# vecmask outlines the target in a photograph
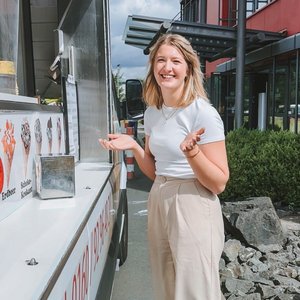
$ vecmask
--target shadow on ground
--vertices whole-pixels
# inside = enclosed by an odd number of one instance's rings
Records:
[[[132,179],[128,179],[127,183],[127,187],[132,189],[149,192],[153,183],[153,181],[152,181],[145,176],[140,170],[138,166],[135,163],[134,174],[134,178]]]

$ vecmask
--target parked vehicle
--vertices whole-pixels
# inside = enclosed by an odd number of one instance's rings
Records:
[[[130,119],[138,119],[143,117],[144,112],[146,108],[145,102],[143,101],[142,88],[142,84],[140,80],[136,79],[127,79],[125,85],[127,114],[127,118]]]
[[[299,115],[297,116],[300,116],[300,105],[299,103],[296,107],[296,104],[290,104],[290,108],[288,112],[288,115],[291,117],[295,117],[297,113]],[[296,110],[297,109],[297,112],[296,114]],[[298,110],[297,108],[298,107]]]
[[[17,80],[9,90],[0,85],[0,185],[1,192],[0,213],[0,262],[1,266],[0,283],[0,299],[20,300],[51,299],[57,300],[110,299],[116,265],[125,263],[127,255],[128,215],[126,189],[126,179],[127,173],[122,153],[112,153],[101,148],[98,143],[98,138],[104,136],[109,132],[121,132],[118,114],[119,106],[113,86],[110,50],[108,0],[73,0],[61,2],[60,11],[61,19],[56,31],[57,45],[54,62],[50,67],[51,80],[56,82],[61,91],[62,104],[58,106],[40,104],[39,99],[25,94],[16,96],[16,85],[22,86],[23,82]],[[44,156],[54,160],[50,167],[53,173],[53,179],[63,186],[65,178],[58,180],[60,170],[66,171],[67,165],[55,165],[56,158],[64,155],[74,157],[75,163],[74,172],[76,180],[68,179],[75,187],[75,195],[71,197],[57,197],[50,199],[40,199],[36,183],[40,182],[37,176],[37,160]],[[41,52],[37,51],[28,56],[25,47],[10,65],[15,64],[24,68],[41,58]],[[32,23],[23,15],[16,22],[22,19],[25,27],[21,29],[27,32]],[[47,1],[33,1],[46,17],[47,11],[43,6]],[[12,20],[11,5],[8,11],[1,7],[1,14],[6,14],[5,20]],[[32,82],[36,81],[35,74],[26,69],[26,80]],[[41,39],[47,38],[48,32],[41,29],[39,33]],[[2,45],[7,45],[5,40],[0,45],[0,60],[3,59]],[[35,44],[34,40],[26,40],[27,44]],[[53,186],[49,185],[47,191],[53,190]],[[28,5],[29,1],[23,1],[22,5]],[[19,76],[7,76],[15,79]],[[7,4],[14,3],[7,0]]]

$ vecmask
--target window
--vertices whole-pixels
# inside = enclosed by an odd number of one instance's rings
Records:
[[[218,1],[219,9],[218,7],[219,13],[219,25],[232,27],[232,26],[236,25],[238,8],[238,0],[220,0]],[[246,17],[250,16],[257,11],[261,9],[267,5],[276,0],[246,0]]]
[[[291,57],[290,62],[290,75],[289,73],[290,79],[290,88],[289,99],[287,109],[288,127],[289,130],[296,133],[299,132],[300,124],[300,114],[299,93],[299,72],[297,75],[297,66],[296,66],[298,61],[296,57],[296,53],[294,53],[295,55]],[[298,80],[298,86],[296,83],[297,78]],[[298,91],[296,91],[296,88],[298,88]]]
[[[274,123],[275,127],[280,128],[284,130],[289,130],[298,134],[299,130],[300,121],[299,118],[299,103],[298,99],[299,91],[299,82],[297,87],[296,78],[299,81],[299,74],[297,74],[297,68],[296,66],[297,62],[296,53],[290,53],[289,56],[285,55],[280,56],[276,58],[276,62],[274,103]],[[298,90],[296,93],[296,88],[298,88]]]
[[[184,0],[182,1],[181,2],[181,19],[184,21],[195,22],[199,22],[199,0]]]
[[[273,1],[274,0],[247,0],[246,5],[246,15],[247,17],[251,15],[257,11],[258,10],[262,8]]]

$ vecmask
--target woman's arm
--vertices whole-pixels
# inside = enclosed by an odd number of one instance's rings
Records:
[[[198,145],[195,143],[201,139],[201,134],[205,131],[201,129],[197,131],[189,134],[180,146],[196,176],[200,183],[212,192],[218,194],[224,191],[227,182],[229,178],[229,171],[226,152],[225,141],[221,141],[209,143],[202,145]]]
[[[155,174],[155,163],[154,158],[150,151],[149,146],[149,136],[145,135],[145,149],[143,149],[140,145],[135,149],[133,149],[134,156],[139,166],[139,167],[144,174],[152,180],[154,180],[156,175]]]
[[[117,151],[132,150],[136,161],[138,163],[139,167],[144,174],[152,180],[156,179],[155,178],[155,162],[153,157],[149,149],[149,138],[146,134],[145,143],[145,150],[131,137],[129,135],[121,134],[108,134],[108,139],[99,139],[99,142],[105,149]]]

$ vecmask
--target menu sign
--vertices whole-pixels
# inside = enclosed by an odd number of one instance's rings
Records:
[[[65,154],[64,132],[62,124],[63,117],[62,113],[46,113],[42,112],[26,113],[15,113],[1,112],[0,115],[0,220],[4,218],[21,205],[23,204],[25,199],[32,196],[34,190],[35,174],[35,156],[42,154],[50,155],[53,154]]]
[[[79,161],[79,133],[78,120],[77,93],[76,84],[73,77],[69,75],[65,85],[66,89],[67,108],[68,114],[68,118],[69,150],[69,154],[74,155],[75,157],[75,161]]]

